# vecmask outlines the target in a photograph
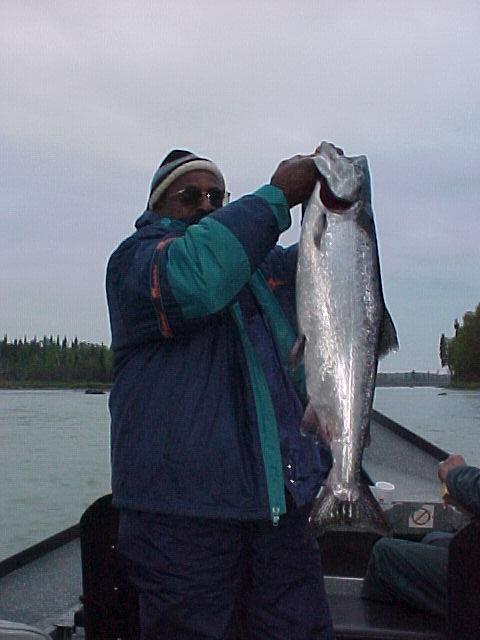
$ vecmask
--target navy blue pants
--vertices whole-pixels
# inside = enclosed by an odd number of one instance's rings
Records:
[[[448,546],[453,535],[441,532],[432,532],[423,538],[422,542],[415,542],[401,539],[381,538],[373,547],[363,587],[363,597],[374,600],[404,603],[426,612],[445,617],[447,613]]]
[[[306,536],[305,529],[310,507],[301,509],[291,508],[275,528],[270,521],[239,521],[195,518],[131,511],[121,512],[118,547],[131,581],[139,592],[141,640],[326,640],[334,639],[328,604],[326,600],[318,545],[314,539]]]

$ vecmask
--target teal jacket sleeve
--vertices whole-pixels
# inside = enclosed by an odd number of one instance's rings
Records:
[[[183,323],[217,313],[230,304],[277,242],[279,234],[290,226],[289,209],[283,193],[275,187],[268,185],[258,190],[255,194],[244,197],[212,213],[197,224],[188,226],[183,236],[175,238],[167,243],[159,243],[152,262],[153,284],[152,289],[158,294],[170,337],[175,334],[175,328]]]
[[[468,511],[476,516],[480,516],[480,469],[470,466],[464,465],[452,469],[447,473],[446,483],[448,491],[453,498],[463,507]]]

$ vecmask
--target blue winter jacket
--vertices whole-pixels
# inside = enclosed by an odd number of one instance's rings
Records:
[[[114,355],[114,385],[110,396],[113,500],[115,507],[203,517],[246,519],[272,518],[275,523],[285,510],[285,485],[299,506],[313,499],[328,472],[331,462],[330,452],[299,432],[304,390],[303,371],[287,371],[287,357],[295,338],[295,302],[294,297],[296,248],[283,249],[276,245],[279,234],[290,225],[290,213],[282,192],[269,184],[191,225],[146,211],[136,224],[138,230],[118,247],[109,260],[107,271],[107,291]]]

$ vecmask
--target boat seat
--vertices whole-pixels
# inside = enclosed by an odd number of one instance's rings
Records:
[[[81,600],[83,604],[83,613],[78,613],[74,622],[78,625],[83,624],[86,640],[117,640],[137,637],[138,625],[138,605],[136,593],[122,572],[116,553],[118,526],[118,511],[112,507],[112,496],[109,494],[98,499],[85,511],[80,520],[80,533],[83,593]]]
[[[51,637],[40,630],[25,624],[3,620],[0,620],[0,640],[51,640]]]

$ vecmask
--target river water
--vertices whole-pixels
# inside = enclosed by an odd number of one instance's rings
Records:
[[[86,395],[82,391],[66,390],[0,390],[0,559],[7,557],[77,522],[84,509],[96,498],[110,492],[108,395]],[[374,407],[381,412],[446,450],[462,453],[470,464],[480,466],[480,391],[445,390],[434,388],[377,388]]]
[[[109,425],[107,395],[86,395],[83,391],[63,390],[0,390],[0,559],[11,555],[77,522],[84,509],[96,498],[109,492],[110,477],[109,464]]]
[[[480,391],[454,390],[429,387],[398,387],[394,388],[376,388],[374,407],[382,413],[448,452],[461,453],[468,463],[480,467]]]

